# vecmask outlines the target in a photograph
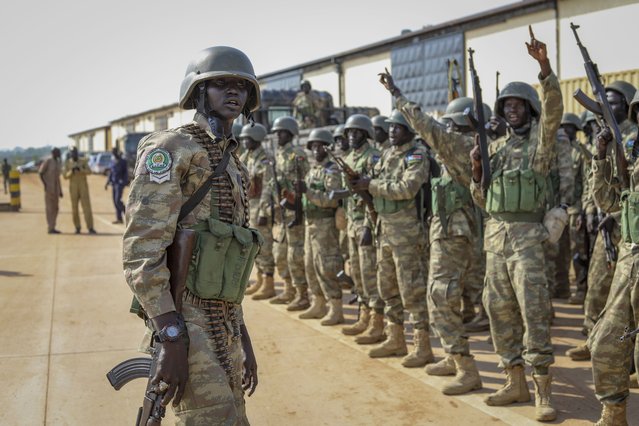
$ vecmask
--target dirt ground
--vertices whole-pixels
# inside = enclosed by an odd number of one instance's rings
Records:
[[[97,236],[74,235],[68,196],[62,199],[58,225],[63,235],[47,235],[42,189],[36,174],[22,175],[22,210],[17,213],[0,213],[0,340],[0,381],[3,385],[0,394],[0,425],[124,425],[133,423],[145,386],[143,380],[134,381],[118,392],[111,389],[104,374],[119,361],[139,355],[136,350],[143,333],[143,324],[127,310],[132,295],[123,278],[121,262],[121,236],[124,226],[110,224],[114,217],[109,191],[103,189],[105,179],[100,176],[90,176],[90,186]],[[497,367],[497,358],[486,341],[487,332],[471,336],[471,350],[476,355],[484,386],[482,390],[458,397],[446,397],[438,390],[447,379],[427,376],[422,369],[404,369],[397,358],[372,360],[366,354],[367,348],[355,344],[335,327],[323,327],[315,320],[303,321],[279,306],[248,300],[244,304],[245,318],[255,347],[259,368],[259,384],[256,394],[247,399],[248,416],[253,425],[462,425],[535,425],[533,402],[505,407],[488,407],[482,401],[485,395],[502,385],[504,377]],[[558,420],[552,424],[585,425],[598,420],[600,406],[594,396],[590,364],[586,362],[576,363],[564,356],[566,350],[582,341],[580,308],[555,301],[557,316],[553,328],[556,364],[552,367],[554,404],[559,410]],[[630,424],[639,417],[638,392],[634,389],[628,403]],[[438,340],[435,336],[431,340],[437,357],[444,355]],[[347,309],[348,322],[356,321],[356,309],[351,305]],[[173,417],[169,413],[164,423],[173,424]],[[8,201],[8,197],[0,193],[0,202]]]

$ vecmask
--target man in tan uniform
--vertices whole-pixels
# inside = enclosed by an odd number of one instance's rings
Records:
[[[70,151],[70,157],[65,161],[63,177],[69,181],[69,192],[71,200],[73,222],[75,227],[76,234],[80,233],[81,226],[79,214],[79,203],[81,203],[85,221],[89,234],[97,234],[94,229],[92,212],[88,185],[86,176],[91,174],[87,160],[79,157],[77,148],[73,147]]]
[[[63,198],[63,194],[60,181],[61,168],[60,159],[60,150],[54,147],[51,152],[53,155],[42,163],[39,170],[39,174],[44,186],[45,192],[45,201],[48,230],[48,234],[58,234],[61,232],[55,229],[56,221],[59,209],[59,198]]]

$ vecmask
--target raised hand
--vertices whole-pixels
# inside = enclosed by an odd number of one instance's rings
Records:
[[[539,62],[541,69],[542,77],[547,77],[551,72],[550,66],[547,53],[547,48],[545,43],[536,39],[531,26],[529,24],[530,43],[526,42],[526,45],[529,55]]]
[[[397,96],[401,95],[401,91],[399,89],[394,83],[393,78],[386,67],[384,72],[378,74],[380,77],[380,82],[392,95]]]

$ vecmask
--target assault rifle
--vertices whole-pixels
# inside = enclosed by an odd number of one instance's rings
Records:
[[[587,49],[582,43],[577,33],[579,26],[571,22],[571,27],[584,61],[584,66],[590,85],[595,96],[594,100],[588,97],[581,89],[577,89],[573,96],[582,106],[594,114],[601,128],[608,127],[613,137],[617,174],[623,188],[629,188],[629,178],[621,133],[609,103],[608,103],[605,91],[597,65],[591,59]]]
[[[139,408],[136,422],[136,426],[159,426],[165,414],[165,407],[160,403],[167,389],[151,384],[151,379],[155,373],[159,348],[154,345],[152,358],[133,358],[120,363],[107,373],[107,378],[114,389],[118,390],[133,379],[147,377],[148,381],[142,407]],[[182,305],[182,296],[185,289],[189,266],[192,255],[197,239],[197,233],[190,229],[178,229],[175,234],[173,242],[166,250],[167,258],[167,266],[170,271],[170,291],[175,304],[176,312],[180,313]]]
[[[280,203],[279,213],[280,219],[280,233],[275,240],[279,243],[283,242],[286,236],[285,232],[283,228],[286,223],[286,215],[283,205],[282,207]],[[277,174],[275,160],[270,160],[269,163],[273,176],[274,183],[277,199],[282,196],[282,190]],[[274,211],[275,207],[271,195],[271,205],[272,210],[271,214],[274,215]]]
[[[341,158],[334,155],[331,151],[327,150],[328,154],[331,158],[338,166],[346,178],[347,185],[349,186],[350,190],[338,191],[333,190],[329,195],[329,199],[339,199],[347,197],[348,191],[359,195],[362,199],[370,215],[373,224],[377,224],[377,216],[378,216],[373,203],[373,198],[369,191],[365,190],[361,191],[352,189],[350,182],[358,179],[361,177],[359,173],[355,171]]]
[[[303,216],[302,193],[301,189],[304,184],[301,168],[299,160],[296,156],[295,160],[296,180],[294,184],[295,194],[295,198],[294,203],[292,207],[295,213],[294,219],[286,225],[289,228],[303,224],[304,219]],[[290,204],[286,198],[280,203],[284,207],[290,208]]]
[[[482,171],[481,187],[485,195],[491,182],[490,160],[489,156],[486,129],[486,120],[484,116],[482,93],[479,77],[475,68],[473,56],[475,50],[468,48],[469,58],[469,69],[472,81],[473,91],[474,117],[470,114],[467,115],[474,123],[475,130],[478,136],[479,147],[481,155]]]
[[[617,260],[617,255],[618,255],[616,246],[613,244],[611,236],[611,229],[609,229],[605,226],[600,226],[600,233],[602,238],[603,238],[608,269],[612,269],[612,268]],[[607,216],[601,209],[597,209],[598,219],[598,223],[601,224]]]

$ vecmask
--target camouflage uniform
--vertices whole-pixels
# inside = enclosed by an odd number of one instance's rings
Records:
[[[231,150],[231,156],[225,174],[215,179],[212,189],[181,223],[181,227],[189,228],[207,222],[210,217],[218,216],[220,221],[244,228],[248,227],[249,207],[247,198],[248,172],[233,151],[239,144],[233,139],[216,139],[211,132],[205,117],[197,112],[193,123],[175,129],[153,133],[140,142],[136,168],[126,209],[127,225],[123,239],[123,259],[125,278],[150,319],[175,310],[175,305],[169,289],[169,271],[166,265],[165,249],[171,244],[177,226],[177,219],[181,206],[209,177],[221,159],[223,150]],[[184,297],[182,311],[190,339],[188,351],[189,375],[184,396],[179,404],[174,410],[179,424],[211,424],[212,419],[222,419],[229,424],[248,424],[241,384],[242,358],[239,330],[242,319],[241,305],[219,300],[201,299],[187,289]],[[155,183],[145,165],[148,155],[162,151],[171,160],[168,181]],[[224,325],[222,335],[214,335],[218,321],[212,317],[213,311],[219,311]],[[216,347],[225,348],[220,354]]]
[[[392,324],[402,325],[404,321],[404,309],[408,310],[415,329],[428,330],[428,315],[426,299],[426,272],[420,255],[425,249],[426,240],[423,221],[417,216],[416,196],[428,179],[429,173],[429,165],[425,148],[414,141],[399,146],[394,146],[383,152],[380,161],[374,166],[373,173],[374,179],[370,181],[369,191],[375,199],[382,199],[390,204],[404,204],[399,210],[386,214],[383,209],[378,209],[378,222],[376,230],[378,244],[377,251],[377,279],[380,295],[385,303],[385,315]]]
[[[342,188],[339,168],[333,163],[325,159],[322,163],[316,164],[312,167],[306,177],[307,191],[305,195],[305,251],[304,256],[306,273],[306,277],[311,291],[315,296],[319,295],[327,299],[338,299],[341,305],[342,292],[341,285],[337,278],[337,273],[343,269],[343,260],[339,251],[338,234],[335,224],[335,212],[339,200],[329,200],[328,196],[332,190],[338,190]]]
[[[286,223],[281,225],[285,231],[286,247],[286,265],[281,263],[284,259],[276,254],[276,263],[279,272],[287,267],[292,280],[293,285],[299,290],[307,291],[307,284],[304,263],[304,223],[289,228]],[[281,189],[294,192],[294,186],[299,174],[303,180],[309,170],[309,165],[305,151],[301,148],[289,143],[283,147],[278,147],[276,155],[276,168],[277,176]],[[283,194],[275,194],[275,185],[272,181],[271,190],[278,201]],[[292,221],[293,216],[293,211],[288,211],[286,217]],[[283,246],[281,244],[278,250],[282,250]]]
[[[469,355],[468,339],[463,330],[461,310],[462,294],[475,252],[475,242],[477,235],[475,216],[476,212],[468,189],[471,179],[471,168],[467,158],[474,144],[472,136],[447,131],[445,127],[428,115],[422,112],[419,106],[400,96],[395,104],[416,131],[426,142],[442,161],[444,165],[441,178],[431,180],[433,207],[429,236],[430,244],[430,260],[427,292],[429,313],[433,326],[442,341],[442,345],[447,353]]]
[[[355,193],[345,201],[347,224],[348,247],[351,271],[351,277],[354,281],[359,301],[379,313],[383,313],[384,303],[380,297],[377,285],[376,249],[375,245],[361,246],[360,243],[365,227],[373,228],[366,213],[366,207],[362,199]],[[353,170],[363,176],[372,176],[374,165],[379,161],[380,152],[369,143],[365,143],[357,149],[352,148],[344,160]]]
[[[302,91],[298,92],[292,103],[293,109],[293,115],[298,122],[301,129],[312,128],[320,125],[319,115],[322,105],[322,101],[318,93],[312,90],[307,94]]]
[[[583,151],[587,149],[578,139],[570,141],[572,148],[571,154],[573,167],[573,172],[575,179],[573,202],[568,209],[569,217],[570,252],[573,258],[573,265],[576,281],[577,293],[586,294],[587,286],[587,271],[589,252],[587,245],[587,240],[588,236],[584,220],[581,229],[577,230],[577,220],[583,213],[582,199],[584,198],[584,183],[588,175],[589,167],[589,159]]]
[[[273,276],[275,265],[273,254],[272,216],[271,209],[274,203],[270,189],[266,184],[272,180],[272,175],[269,163],[269,159],[264,148],[260,146],[254,150],[246,150],[240,158],[247,168],[251,185],[248,192],[250,211],[250,222],[252,226],[256,227],[265,240],[259,253],[256,258],[255,262],[259,273]],[[267,217],[267,224],[263,226],[257,226],[259,217]]]
[[[535,367],[546,367],[553,363],[553,350],[550,338],[550,302],[544,265],[544,255],[542,244],[549,236],[542,222],[542,216],[535,221],[519,221],[503,220],[491,215],[486,224],[484,245],[487,255],[486,285],[484,290],[483,301],[490,320],[491,335],[495,349],[501,359],[500,365],[508,369],[526,362]],[[562,98],[557,77],[552,73],[540,82],[544,97],[539,121],[533,120],[529,132],[521,136],[509,129],[508,134],[494,141],[489,145],[491,172],[494,178],[499,171],[530,168],[540,176],[548,176],[555,154],[555,137],[563,112]],[[471,191],[475,202],[484,209],[487,201],[479,184],[471,181]]]

